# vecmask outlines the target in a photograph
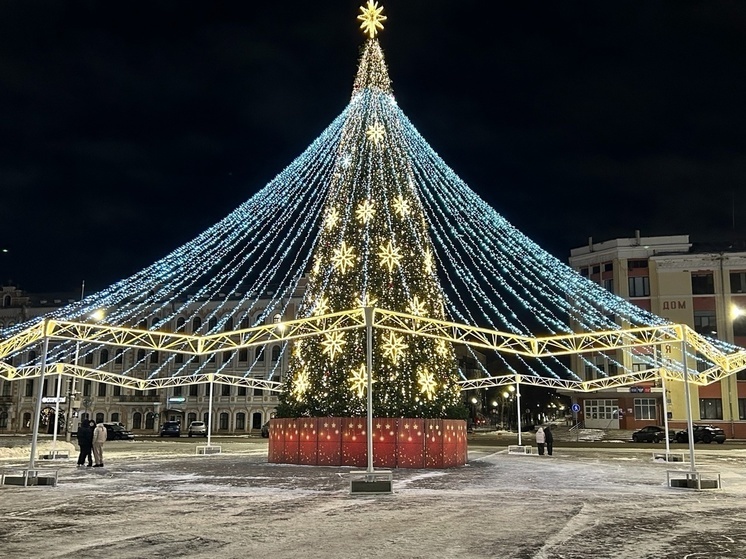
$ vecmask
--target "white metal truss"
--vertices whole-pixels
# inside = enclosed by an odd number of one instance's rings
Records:
[[[746,368],[746,349],[727,354],[685,325],[676,324],[536,337],[524,336],[382,309],[374,309],[372,327],[510,354],[539,358],[675,343],[686,340],[687,345],[713,363],[713,367],[703,372],[689,371],[689,380],[696,384],[709,384]],[[258,346],[277,341],[288,341],[335,332],[358,329],[366,327],[363,307],[356,309],[208,335],[175,333],[93,323],[46,319],[5,340],[0,341],[0,378],[15,380],[40,376],[40,367],[15,367],[4,361],[6,357],[38,343],[45,338],[109,346],[200,356]],[[45,368],[45,374],[59,374],[142,390],[212,382],[275,391],[282,390],[279,382],[232,374],[204,373],[143,379],[78,365],[63,363],[49,363]],[[581,392],[588,392],[660,379],[683,380],[683,367],[679,369],[650,369],[587,381],[576,381],[528,375],[510,375],[460,381],[463,390],[499,386],[516,383],[549,387]]]

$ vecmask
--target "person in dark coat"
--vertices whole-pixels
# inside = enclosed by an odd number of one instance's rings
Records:
[[[544,427],[544,435],[547,452],[547,454],[551,456],[553,451],[553,435],[548,425]]]
[[[78,429],[77,434],[78,444],[80,448],[80,451],[77,464],[79,468],[83,466],[87,456],[88,466],[89,467],[93,466],[92,454],[93,434],[93,430],[88,420],[82,420]]]

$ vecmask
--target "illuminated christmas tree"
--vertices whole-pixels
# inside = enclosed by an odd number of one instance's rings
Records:
[[[363,306],[376,307],[436,319],[445,319],[444,298],[437,276],[436,263],[424,210],[416,188],[417,177],[411,163],[410,151],[392,92],[385,61],[376,35],[386,17],[375,1],[361,8],[361,27],[369,37],[365,44],[340,140],[336,150],[336,166],[324,211],[320,241],[316,247],[300,317],[320,316]],[[373,336],[373,414],[382,417],[464,418],[458,374],[453,348],[445,342],[375,329]],[[365,330],[358,329],[345,332],[337,331],[295,342],[278,413],[282,416],[357,416],[366,414],[367,384]]]

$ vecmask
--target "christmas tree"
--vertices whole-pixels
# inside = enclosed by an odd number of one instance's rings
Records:
[[[415,189],[417,178],[410,159],[410,150],[400,121],[381,47],[376,36],[386,18],[375,1],[361,8],[361,27],[367,34],[341,138],[336,149],[336,168],[323,214],[322,228],[299,317],[312,317],[360,307],[376,307],[434,319],[445,319],[444,298],[437,274],[435,258],[422,203]],[[373,414],[380,417],[465,418],[453,348],[443,341],[376,329],[373,333]],[[295,342],[278,412],[279,416],[360,416],[366,413],[367,383],[365,330],[335,331]]]

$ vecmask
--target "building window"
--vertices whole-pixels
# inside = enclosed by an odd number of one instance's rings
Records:
[[[189,396],[194,397],[198,396],[198,389],[199,385],[194,384],[189,386]]]
[[[597,400],[585,400],[584,404],[585,410],[585,419],[607,419],[609,420],[616,419],[618,415],[618,400],[614,399],[601,399]]]
[[[139,349],[137,355],[137,360],[138,362],[142,362],[145,358],[145,350],[143,349]]]
[[[245,386],[241,386],[237,388],[237,395],[240,396],[244,396],[244,398],[247,394],[247,389]]]
[[[220,414],[219,419],[219,429],[223,430],[227,430],[229,427],[229,414],[225,412],[224,412]]]
[[[697,351],[696,356],[696,366],[697,372],[703,372],[712,366],[712,364],[706,360],[705,356]]]
[[[647,269],[648,267],[648,261],[646,260],[629,260],[628,263],[628,269]]]
[[[193,333],[197,333],[199,329],[200,329],[202,325],[202,321],[200,317],[194,317],[193,321],[192,322],[192,331]]]
[[[6,380],[2,382],[2,396],[11,396],[11,382]]]
[[[133,415],[133,429],[141,429],[142,425],[142,414],[139,412],[135,412]]]
[[[603,288],[610,292],[614,293],[614,280],[612,279],[606,279],[604,280],[603,281]]]
[[[92,381],[88,380],[84,380],[83,387],[83,396],[86,397],[90,397],[92,394]]]
[[[105,397],[106,395],[107,390],[107,386],[105,383],[99,382],[98,385],[98,396],[101,397]]]
[[[649,276],[643,276],[639,277],[628,277],[629,297],[645,297],[650,296],[650,291]]]
[[[592,274],[599,274],[600,272],[600,265],[596,265],[592,267]]]
[[[107,363],[109,359],[109,354],[108,350],[104,349],[103,348],[100,352],[99,357],[100,355],[99,364],[103,365]]]
[[[174,389],[173,395],[176,397],[181,397],[182,395],[183,387],[181,386],[175,386]]]
[[[229,385],[222,385],[221,391],[221,395],[224,396],[230,396],[231,394],[231,386]]]
[[[185,328],[185,318],[180,316],[177,320],[176,331],[179,332],[183,331]]]
[[[100,412],[98,412],[95,417],[95,420],[97,424],[99,423],[103,423],[105,419],[104,413]]]
[[[28,397],[33,397],[34,393],[34,379],[27,379],[25,387],[25,396]]]
[[[259,362],[264,362],[264,346],[263,346],[258,349],[257,350],[257,354],[256,361]]]
[[[183,364],[184,362],[184,354],[180,353],[177,353],[174,359],[176,364]]]
[[[739,420],[746,420],[746,398],[739,398],[738,400]]]
[[[224,330],[225,332],[229,332],[233,330],[233,317],[229,317],[226,321],[224,326]]]
[[[196,413],[192,412],[191,412],[187,414],[187,423],[188,425],[195,421],[197,416]]]
[[[653,398],[634,398],[634,418],[641,420],[656,420],[656,400]]]
[[[158,364],[159,362],[159,354],[157,351],[153,351],[150,355],[150,363],[153,364]]]
[[[609,262],[605,263],[604,262],[603,268],[604,272],[612,272],[613,270],[613,263]]]
[[[9,307],[11,304],[11,299],[10,295],[5,295],[3,299],[3,306],[5,307]]]
[[[746,381],[746,370],[743,370],[736,373],[736,379],[739,381]]]
[[[111,422],[115,423],[119,423],[120,420],[119,413],[115,412],[114,411],[111,415]]]
[[[118,349],[116,353],[115,361],[116,362],[114,363],[119,365],[123,364],[123,351],[122,349]]]
[[[0,429],[7,429],[8,425],[8,413],[3,411],[4,412],[0,412]]]
[[[590,276],[589,275],[589,268],[587,267],[582,267],[584,268],[580,268],[579,272],[581,276],[586,277]]]
[[[253,393],[254,396],[263,396],[263,389],[259,388],[254,388]]]
[[[217,328],[217,319],[216,317],[212,317],[209,321],[208,326],[208,331],[210,332],[214,332]]]
[[[92,365],[94,361],[94,357],[93,352],[89,352],[85,355],[84,359],[84,363],[87,365]]]
[[[697,273],[693,272],[691,275],[692,290],[692,294],[714,294],[714,278],[711,272],[702,273],[702,272]]]
[[[281,351],[280,346],[274,346],[272,350],[272,362],[275,363],[279,360]]]
[[[114,385],[113,390],[113,396],[117,396],[117,397],[121,395],[121,386],[117,385]]]
[[[730,283],[731,293],[746,293],[746,272],[730,272]]]
[[[145,429],[150,430],[154,429],[155,425],[155,414],[151,412],[150,412],[146,414],[145,423]]]
[[[246,414],[242,412],[238,412],[236,416],[236,430],[245,430],[246,426]]]
[[[240,348],[238,354],[238,358],[239,362],[247,362],[248,360],[248,349],[246,348]]]
[[[715,311],[694,311],[694,328],[697,333],[712,337],[717,337],[717,328]]]
[[[699,402],[700,404],[700,419],[705,420],[717,420],[723,418],[722,401],[720,398],[700,398]]]

